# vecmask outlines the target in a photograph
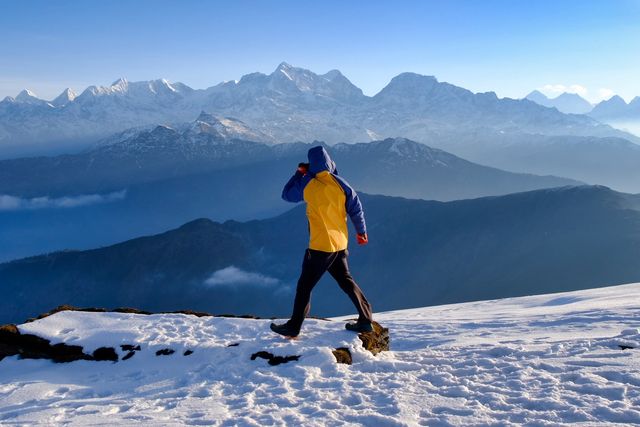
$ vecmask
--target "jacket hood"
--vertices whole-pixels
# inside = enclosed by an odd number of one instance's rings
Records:
[[[315,175],[323,171],[328,171],[333,174],[337,175],[338,174],[336,166],[334,161],[330,157],[328,153],[323,146],[317,146],[309,149],[308,153],[309,167],[309,171],[311,175]]]

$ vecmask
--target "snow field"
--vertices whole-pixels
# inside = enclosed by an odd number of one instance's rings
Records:
[[[361,348],[357,336],[343,329],[343,319],[328,321],[309,319],[303,327],[303,336],[291,342],[268,331],[269,320],[205,318],[183,315],[139,315],[112,313],[63,312],[19,327],[23,333],[34,333],[56,342],[83,345],[86,353],[104,345],[118,347],[122,344],[140,344],[143,348],[130,359],[116,363],[82,361],[58,365],[48,361],[8,358],[0,362],[0,425],[66,424],[77,425],[249,425],[367,425],[376,426],[417,425],[541,425],[625,423],[640,424],[640,349],[621,350],[619,345],[640,347],[640,283],[578,292],[480,302],[379,313],[375,318],[390,330],[392,351],[373,356]],[[270,367],[264,359],[250,360],[251,354],[264,349],[278,355],[302,355],[299,361]],[[343,346],[350,348],[355,362],[350,366],[336,364],[331,349]],[[156,357],[156,350],[174,348],[175,354]],[[188,348],[195,352],[189,356],[182,355]]]

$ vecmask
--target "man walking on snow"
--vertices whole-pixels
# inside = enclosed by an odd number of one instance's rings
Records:
[[[356,193],[345,180],[339,177],[335,164],[322,146],[311,148],[308,152],[308,164],[300,164],[296,172],[283,189],[282,198],[287,201],[296,203],[302,201],[307,203],[306,213],[308,218],[310,236],[309,247],[305,252],[301,274],[298,281],[292,316],[289,321],[281,325],[271,324],[271,329],[278,334],[295,338],[300,332],[302,324],[310,309],[311,291],[327,270],[349,297],[357,309],[359,316],[356,323],[347,323],[346,329],[357,332],[373,332],[371,306],[349,272],[347,260],[348,231],[346,217],[349,216],[357,232],[358,245],[368,244],[364,214],[361,203]]]

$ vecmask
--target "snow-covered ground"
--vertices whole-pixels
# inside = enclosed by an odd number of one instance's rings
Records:
[[[500,425],[519,424],[552,425],[567,424],[640,423],[640,349],[621,350],[618,345],[640,346],[640,283],[578,292],[377,313],[377,320],[390,329],[392,350],[375,357],[360,348],[357,336],[343,330],[343,319],[306,321],[301,338],[292,342],[271,334],[268,320],[201,318],[184,315],[145,315],[65,312],[19,327],[23,333],[34,333],[57,342],[83,345],[89,351],[104,345],[141,344],[143,349],[127,360],[115,363],[82,361],[66,364],[11,358],[0,361],[0,425],[66,424],[109,425],[288,425]],[[263,359],[250,360],[251,353],[267,349],[278,355],[302,355],[299,361],[271,367]],[[348,345],[354,355],[354,365],[336,365],[331,349]],[[155,356],[155,352],[167,347],[177,351],[170,356]],[[187,348],[195,353],[184,357]]]

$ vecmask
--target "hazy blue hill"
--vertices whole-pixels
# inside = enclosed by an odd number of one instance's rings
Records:
[[[537,90],[534,90],[524,98],[543,106],[550,107],[554,107],[561,112],[568,114],[588,114],[594,107],[593,105],[576,93],[569,93],[565,92],[554,98],[549,98]]]
[[[581,186],[537,191],[446,203],[379,196],[363,196],[371,240],[367,247],[350,246],[352,270],[378,311],[479,299],[560,291],[640,281],[640,217],[638,197],[615,192],[604,187]],[[30,258],[0,265],[0,289],[6,297],[1,302],[2,321],[17,320],[61,304],[112,306],[130,305],[156,310],[187,308],[212,311],[287,316],[307,237],[306,220],[303,205],[274,218],[244,222],[229,221],[222,224],[201,219],[160,235],[136,239],[105,248],[78,252],[64,252]],[[331,315],[350,312],[348,301],[331,281],[324,280],[314,293],[314,315]],[[233,280],[212,285],[204,283],[213,276],[228,280],[230,274]],[[214,273],[231,266],[240,270],[217,277]]]
[[[299,143],[272,145],[224,137],[197,129],[186,131],[159,127],[136,133],[116,142],[81,154],[0,161],[0,193],[28,200],[45,196],[52,198],[80,198],[88,194],[122,194],[121,198],[109,202],[69,208],[0,209],[0,261],[65,248],[83,249],[117,242],[146,233],[154,233],[178,226],[195,217],[208,217],[216,220],[265,218],[282,212],[289,207],[280,198],[281,189],[300,161],[305,161],[310,144]],[[339,144],[329,149],[350,183],[358,189],[371,193],[428,199],[447,200],[500,194],[579,183],[565,178],[510,173],[472,163],[450,154],[401,138],[358,144]]]
[[[463,132],[436,138],[428,143],[471,161],[505,170],[531,173],[541,175],[560,175],[591,184],[605,185],[619,191],[633,193],[640,193],[640,170],[637,166],[640,162],[640,145],[623,138],[607,137],[527,135],[479,131],[472,133]]]
[[[219,176],[228,175],[223,184],[243,185],[238,180],[244,179],[256,185],[262,185],[264,180],[254,180],[256,173],[287,176],[299,161],[306,161],[306,152],[311,146],[321,144],[326,146],[355,185],[366,192],[427,199],[448,200],[493,195],[573,184],[579,182],[564,178],[511,173],[473,163],[446,152],[402,138],[393,138],[368,143],[327,145],[320,142],[309,144],[297,143],[272,146],[245,140],[230,140],[200,133],[185,134],[169,128],[160,126],[151,131],[144,131],[118,143],[104,146],[81,154],[50,157],[27,158],[0,161],[0,193],[23,197],[38,197],[44,195],[55,197],[110,192],[142,184],[156,183],[155,187],[197,179],[200,175],[214,172]],[[211,191],[216,192],[222,180],[210,179]]]

